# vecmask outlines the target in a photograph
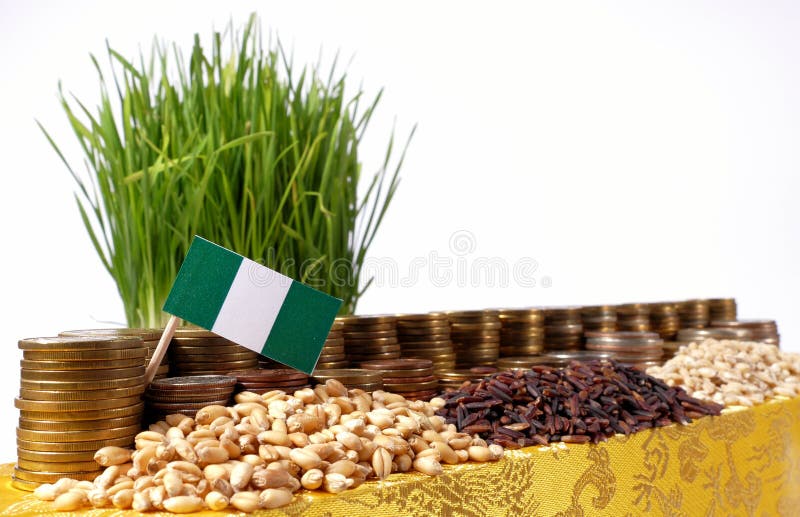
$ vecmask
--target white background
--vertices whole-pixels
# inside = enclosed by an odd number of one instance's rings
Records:
[[[80,158],[56,97],[58,81],[91,106],[97,100],[97,81],[88,54],[103,55],[104,41],[132,57],[140,44],[147,49],[154,34],[189,49],[194,31],[206,36],[232,19],[238,26],[254,8],[259,12],[265,30],[275,30],[300,63],[315,61],[321,47],[327,63],[339,49],[354,87],[361,82],[370,95],[385,86],[385,96],[362,152],[366,172],[376,169],[394,120],[400,139],[417,123],[397,198],[370,253],[377,264],[395,264],[399,277],[382,276],[361,302],[359,313],[531,305],[608,303],[736,296],[741,316],[777,318],[785,349],[799,351],[800,321],[796,316],[800,277],[798,185],[800,128],[800,7],[794,2],[594,2],[587,4],[560,2],[217,2],[202,1],[74,2],[0,2],[0,113],[2,261],[0,311],[0,340],[6,351],[0,369],[0,399],[9,412],[0,429],[0,461],[13,461],[15,414],[11,407],[19,385],[17,339],[73,328],[99,327],[124,320],[114,285],[97,260],[74,205],[72,180],[33,122],[40,119],[71,158]],[[537,263],[534,287],[461,274],[493,256],[496,264]],[[423,267],[415,281],[408,272],[417,257]],[[444,275],[431,279],[434,260]]]

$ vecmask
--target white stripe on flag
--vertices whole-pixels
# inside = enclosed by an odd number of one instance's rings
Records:
[[[213,326],[212,331],[254,351],[261,352],[291,285],[291,279],[253,261],[245,258],[241,264]]]

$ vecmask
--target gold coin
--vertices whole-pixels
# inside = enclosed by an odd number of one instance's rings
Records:
[[[82,442],[94,440],[102,440],[111,439],[129,436],[137,434],[141,429],[141,425],[137,423],[129,426],[115,428],[88,430],[66,431],[42,431],[17,428],[16,433],[19,439],[35,442]]]
[[[17,467],[31,471],[42,471],[46,472],[54,470],[61,472],[83,472],[90,471],[97,468],[98,464],[94,460],[86,461],[78,461],[58,463],[35,461],[22,458],[18,458],[17,463]]]
[[[40,381],[21,379],[20,384],[22,389],[28,389],[50,391],[93,390],[101,390],[114,389],[144,385],[144,375],[139,375],[141,376],[98,380],[71,381],[63,380]]]
[[[175,336],[177,338],[219,338],[221,337],[208,330],[199,327],[193,326],[187,326],[176,329]]]
[[[52,463],[60,463],[94,461],[94,455],[96,451],[70,452],[51,452],[31,451],[17,447],[17,458],[32,461],[36,461]]]
[[[129,447],[133,445],[135,434],[118,438],[89,441],[71,442],[39,442],[17,438],[16,443],[18,448],[34,451],[47,452],[95,452],[99,449],[106,446],[112,446]]]
[[[257,358],[245,359],[247,360],[231,361],[197,362],[179,361],[173,359],[172,365],[175,369],[179,369],[184,371],[205,370],[210,368],[217,369],[228,369],[232,371],[247,368],[252,368],[257,366]]]
[[[34,411],[20,410],[20,417],[32,420],[61,421],[96,420],[106,418],[116,418],[135,415],[141,413],[144,407],[144,403],[140,402],[136,404],[126,407],[98,410],[68,411],[55,412],[47,411]]]
[[[205,354],[187,353],[184,351],[175,351],[172,355],[173,361],[209,362],[221,362],[245,360],[250,360],[258,355],[251,351],[215,354]]]
[[[189,347],[193,348],[212,347],[216,347],[220,348],[224,347],[233,348],[241,347],[241,346],[227,339],[218,336],[201,338],[195,337],[180,337],[176,335],[171,342],[170,347],[180,348]]]
[[[129,397],[113,399],[112,398],[88,401],[44,401],[30,400],[18,398],[14,398],[14,406],[19,409],[29,411],[79,411],[118,408],[134,405],[140,402],[141,399],[139,395]]]
[[[41,485],[41,483],[28,481],[20,479],[18,479],[12,475],[11,482],[11,486],[17,489],[28,491],[34,491],[37,487]]]
[[[336,379],[344,384],[351,383],[376,383],[381,382],[381,373],[364,369],[329,369],[327,370],[318,370],[314,371],[311,377],[323,383],[328,379]]]
[[[60,371],[67,370],[94,370],[118,368],[127,368],[145,365],[144,357],[131,359],[100,361],[46,361],[22,359],[20,363],[21,369],[32,370],[47,370],[51,371],[56,370]]]
[[[24,418],[20,418],[18,422],[19,427],[25,429],[44,431],[72,431],[102,429],[123,427],[141,423],[141,415],[130,415],[132,416],[105,419],[69,421],[35,420]]]
[[[92,471],[78,472],[52,472],[30,471],[16,467],[14,469],[14,477],[20,480],[39,483],[52,483],[57,481],[63,477],[68,477],[73,479],[93,481],[102,471],[98,464],[98,469]]]
[[[144,375],[146,366],[142,365],[137,367],[96,370],[21,370],[21,380],[40,381],[84,381],[107,380],[135,377]]]
[[[23,359],[35,361],[108,361],[141,358],[144,358],[149,350],[145,348],[129,348],[117,350],[96,350],[74,351],[46,350],[23,350]]]
[[[106,338],[84,337],[54,337],[23,339],[18,342],[18,347],[23,350],[44,350],[67,351],[100,350],[112,350],[136,348],[142,348],[142,339],[134,337],[120,337]]]
[[[403,390],[403,392],[414,391],[422,391],[432,389],[436,389],[438,386],[438,380],[434,379],[434,380],[427,382],[412,383],[394,384],[390,384],[384,383],[384,387],[389,391]]]
[[[145,390],[144,383],[135,386],[105,390],[48,390],[20,389],[20,398],[28,400],[53,401],[80,401],[97,400],[109,398],[124,398],[142,394]]]
[[[58,334],[62,337],[77,337],[81,336],[100,337],[138,337],[145,341],[159,341],[165,329],[157,328],[107,328],[105,329],[95,329],[75,330],[65,331]]]
[[[193,346],[172,344],[169,350],[169,354],[173,356],[178,355],[185,355],[198,354],[203,355],[222,354],[241,353],[245,354],[258,355],[257,353],[239,345],[232,344],[219,346],[217,345],[205,345]]]

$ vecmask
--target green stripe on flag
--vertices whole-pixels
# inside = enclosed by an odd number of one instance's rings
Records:
[[[193,241],[163,308],[164,311],[208,329],[212,328],[242,261],[243,257],[215,244],[196,236]]]
[[[341,300],[315,290],[301,283],[293,281],[265,344],[261,354],[311,374],[317,361],[341,303]]]

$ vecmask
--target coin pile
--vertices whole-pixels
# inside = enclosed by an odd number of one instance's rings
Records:
[[[369,316],[348,316],[341,318],[343,325],[342,332],[344,340],[344,349],[348,363],[352,366],[356,366],[364,361],[384,359],[395,359],[400,357],[400,346],[398,341],[395,316],[391,315],[373,315]]]
[[[439,385],[440,391],[444,391],[457,390],[465,383],[475,382],[480,380],[486,376],[497,371],[497,368],[489,367],[474,367],[466,369],[459,369],[447,372],[440,372],[436,374],[439,379]],[[486,370],[491,368],[491,371]]]
[[[715,321],[733,321],[737,319],[737,305],[734,298],[717,298],[709,300],[709,308],[710,320]]]
[[[196,376],[172,377],[153,381],[147,388],[145,395],[146,408],[145,419],[148,423],[156,422],[163,419],[166,415],[180,413],[193,418],[198,410],[211,404],[226,405],[233,394],[234,387],[237,381],[236,377],[224,375],[198,375]]]
[[[380,372],[384,390],[402,395],[409,400],[429,400],[438,393],[439,383],[438,378],[434,375],[433,364],[430,360],[423,359],[403,358],[399,359],[361,362],[361,368]]]
[[[542,353],[544,346],[544,314],[541,309],[533,308],[524,308],[520,309],[503,309],[499,311],[499,318],[501,323],[500,338],[500,357],[507,357],[533,355]]]
[[[259,364],[259,354],[219,336],[207,330],[193,327],[178,328],[168,348],[170,359],[170,377],[201,375],[224,375],[231,371],[255,369]]]
[[[81,336],[100,337],[140,337],[147,352],[145,358],[145,366],[148,365],[160,339],[164,329],[154,328],[107,328],[105,329],[97,329],[75,330],[61,332],[58,336],[69,337]],[[165,355],[156,371],[155,378],[163,378],[167,376],[169,372],[169,357]]]
[[[476,366],[493,366],[499,357],[500,337],[501,324],[496,310],[486,310],[460,311],[447,312],[450,325],[453,348],[456,355],[456,367],[460,369]]]
[[[681,328],[703,328],[708,326],[710,320],[709,301],[704,299],[694,299],[678,303],[678,308]]]
[[[146,351],[139,337],[80,337],[28,338],[18,342],[23,354],[21,366],[20,396],[15,399],[15,407],[20,410],[19,425],[16,432],[18,461],[14,470],[12,484],[19,489],[33,490],[41,483],[50,483],[66,476],[82,480],[91,480],[99,474],[101,467],[93,460],[94,450],[107,445],[132,446],[134,437],[140,430],[144,405],[140,398],[145,388],[144,381]]]
[[[455,369],[455,355],[451,338],[450,324],[446,314],[439,312],[416,314],[402,314],[396,316],[398,339],[401,346],[401,358],[419,358],[431,360],[435,371],[449,371]]]
[[[324,344],[316,366],[319,369],[327,369],[344,368],[349,365],[345,352],[345,348],[343,332],[344,324],[342,318],[336,318]]]
[[[295,369],[283,368],[285,369],[257,369],[231,372],[227,375],[237,378],[237,383],[235,387],[234,394],[244,391],[254,392],[260,394],[274,390],[280,390],[285,392],[291,394],[300,389],[310,387],[308,375]]]
[[[752,320],[724,321],[712,321],[710,327],[732,329],[745,329],[750,331],[752,340],[775,345],[780,346],[780,338],[776,321],[770,320],[750,319]]]
[[[596,332],[588,333],[586,346],[587,350],[609,353],[616,360],[621,363],[645,367],[660,365],[663,352],[662,346],[663,341],[657,333],[650,332],[618,331],[605,333]]]
[[[594,306],[585,306],[581,308],[581,318],[584,331],[612,332],[616,330],[617,316],[616,307],[612,305],[598,305]]]
[[[670,340],[675,338],[676,334],[680,328],[680,320],[677,307],[675,303],[670,302],[666,303],[654,303],[650,304],[650,330],[659,334],[660,337],[665,340]]]
[[[650,305],[643,303],[630,303],[616,306],[617,314],[617,325],[616,329],[619,331],[646,332],[650,330]]]
[[[557,308],[548,308],[544,309],[545,334],[545,350],[550,351],[573,350],[578,350],[582,348],[583,334],[583,327],[581,317],[581,307],[559,307]]]
[[[383,389],[382,377],[380,372],[366,369],[360,369],[353,368],[349,369],[339,369],[315,370],[312,374],[311,378],[313,383],[324,385],[327,380],[331,379],[335,379],[342,383],[348,389],[360,389],[367,392],[370,392]]]

